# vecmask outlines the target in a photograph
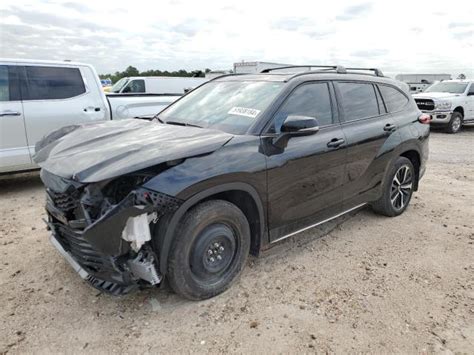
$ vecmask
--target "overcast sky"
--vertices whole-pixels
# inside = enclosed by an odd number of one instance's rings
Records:
[[[474,78],[474,7],[471,0],[351,1],[347,0],[315,1],[258,1],[160,0],[156,1],[128,0],[39,1],[1,0],[0,5],[0,57],[70,60],[92,63],[100,73],[120,71],[130,64],[141,70],[152,69],[172,70],[182,69],[231,69],[234,62],[242,60],[252,61],[256,60],[296,64],[339,64],[349,66],[375,66],[392,75],[399,73],[447,73],[457,75],[462,72]]]

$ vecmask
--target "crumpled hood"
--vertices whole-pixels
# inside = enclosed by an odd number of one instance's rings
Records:
[[[460,94],[451,93],[439,92],[427,92],[425,93],[421,93],[415,94],[414,93],[413,98],[427,99],[450,99],[450,98],[459,96]]]
[[[153,121],[134,119],[127,120],[109,121],[103,123],[90,125],[65,127],[50,134],[37,144],[34,160],[42,168],[58,176],[86,183],[95,182],[115,177],[159,164],[164,162],[213,152],[229,141],[233,135],[217,130],[163,124]]]

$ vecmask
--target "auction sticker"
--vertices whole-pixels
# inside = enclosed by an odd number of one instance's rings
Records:
[[[234,107],[228,111],[228,114],[232,114],[237,115],[244,116],[252,118],[255,118],[261,111],[256,109],[240,107]]]

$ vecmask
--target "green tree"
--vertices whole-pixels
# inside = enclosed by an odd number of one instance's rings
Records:
[[[121,79],[121,78],[135,76],[160,76],[183,77],[204,77],[206,72],[207,73],[211,71],[211,69],[207,68],[204,71],[199,69],[195,70],[189,72],[183,69],[176,71],[172,71],[172,72],[165,70],[164,71],[156,69],[156,70],[152,69],[142,72],[139,71],[136,67],[132,66],[128,66],[123,72],[118,72],[118,71],[113,74],[101,74],[98,76],[102,79],[106,79],[110,78],[112,81],[114,83]]]

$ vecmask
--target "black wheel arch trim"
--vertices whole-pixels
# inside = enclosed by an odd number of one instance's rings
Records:
[[[173,214],[169,214],[160,219],[153,231],[153,245],[159,256],[160,271],[164,277],[167,271],[168,257],[175,231],[181,219],[189,209],[209,197],[221,193],[229,191],[242,191],[248,193],[254,201],[258,210],[260,225],[258,237],[261,243],[267,244],[268,240],[267,229],[265,228],[266,222],[264,209],[262,201],[256,189],[247,183],[237,182],[233,183],[228,183],[216,186],[202,191],[193,195],[182,204]]]
[[[418,183],[420,178],[419,174],[421,169],[421,164],[423,163],[421,158],[422,154],[418,145],[414,141],[412,143],[398,147],[394,152],[391,159],[389,161],[383,177],[382,185],[384,185],[390,172],[390,170],[388,167],[392,166],[398,158],[411,151],[415,151],[418,155],[420,165],[419,167],[419,171],[417,171],[414,191],[417,191],[418,187]]]

